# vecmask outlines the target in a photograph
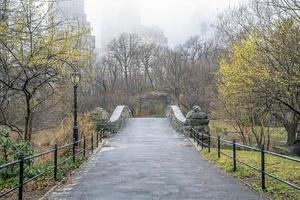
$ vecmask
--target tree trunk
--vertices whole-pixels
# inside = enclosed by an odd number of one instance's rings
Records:
[[[282,115],[274,114],[274,115],[281,123],[282,121],[283,127],[284,125],[286,132],[287,130],[287,139],[286,144],[290,146],[294,144],[296,138],[296,134],[298,129],[298,122],[299,120],[295,113],[291,113],[289,114]]]
[[[180,95],[179,91],[177,87],[175,87],[174,92],[175,97],[177,105],[180,107],[181,106],[180,103]]]
[[[150,82],[152,88],[154,88],[153,80],[152,79],[149,71],[149,67],[147,66],[145,66],[145,71],[148,78]]]
[[[29,121],[29,126],[28,139],[29,143],[31,141],[33,130],[33,120],[34,114],[33,116],[33,111],[31,111],[31,113]]]
[[[31,137],[31,129],[32,131],[31,127],[32,125],[31,114],[32,116],[31,109],[31,96],[29,95],[30,96],[26,96],[26,107],[25,124],[25,130],[24,135],[25,133],[25,138],[24,136],[25,141],[30,141]]]
[[[297,125],[296,123],[292,123],[286,122],[285,121],[284,126],[288,134],[287,141],[287,145],[289,145],[289,146],[293,144],[295,142],[297,129]]]
[[[126,64],[124,67],[125,80],[126,86],[127,91],[126,89],[127,93],[129,92],[129,88],[128,77],[128,68]]]

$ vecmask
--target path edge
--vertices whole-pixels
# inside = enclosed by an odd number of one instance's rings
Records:
[[[257,191],[248,183],[240,178],[236,177],[232,174],[227,172],[224,170],[219,166],[215,164],[215,163],[204,156],[202,155],[200,146],[198,147],[196,143],[196,142],[193,141],[193,139],[188,137],[189,144],[190,143],[191,143],[197,151],[199,155],[200,156],[215,167],[218,170],[222,173],[228,176],[229,176],[235,180],[236,180],[242,184],[246,186],[252,191],[256,193],[262,198],[269,200],[273,200],[271,196],[261,191]]]
[[[97,149],[94,150],[96,151],[92,154],[85,160],[83,164],[82,164],[76,169],[72,171],[71,172],[68,176],[67,179],[69,180],[75,172],[77,172],[83,169],[96,154],[100,152],[104,145],[109,139],[110,138],[106,138],[106,140],[105,138],[101,144],[100,143]],[[65,184],[60,181],[51,188],[41,197],[37,200],[47,200],[48,198],[51,194],[56,189],[60,186],[62,186]]]

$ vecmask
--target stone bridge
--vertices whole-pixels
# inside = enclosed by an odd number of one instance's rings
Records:
[[[187,136],[181,133],[185,131],[186,119],[177,106],[169,106],[167,113],[168,118],[131,118],[129,109],[125,106],[118,106],[110,119],[111,123],[121,128],[116,135],[106,141],[104,145],[74,176],[71,182],[63,186],[59,187],[46,196],[45,199],[75,199],[82,200],[86,199],[105,200],[131,200],[136,199],[140,200],[165,199],[176,200],[183,199],[238,200],[236,199],[247,200],[262,199],[262,197],[237,180],[226,174],[210,163],[200,155]]]

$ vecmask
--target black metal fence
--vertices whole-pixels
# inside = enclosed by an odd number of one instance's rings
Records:
[[[274,175],[266,171],[266,155],[274,156],[286,160],[292,161],[300,164],[300,159],[284,155],[279,154],[265,150],[264,145],[259,148],[254,147],[238,143],[234,139],[231,141],[222,139],[220,136],[215,137],[207,134],[202,133],[192,128],[191,131],[191,136],[197,144],[197,145],[201,145],[201,149],[208,148],[208,152],[215,151],[218,155],[218,159],[222,155],[226,156],[232,159],[233,172],[237,170],[237,163],[240,163],[254,170],[258,171],[261,175],[261,189],[264,190],[266,189],[266,176],[276,180],[300,191],[300,185],[295,184]],[[242,161],[237,158],[237,147],[258,152],[260,153],[260,168],[254,166],[250,164],[246,163]],[[224,146],[231,146],[232,150],[232,156],[222,151],[222,142]],[[212,140],[216,140],[216,144],[214,147],[212,144]]]
[[[56,182],[58,180],[57,173],[58,175],[59,166],[65,163],[71,159],[75,162],[77,156],[81,155],[85,158],[89,152],[93,153],[95,144],[97,148],[100,140],[101,143],[103,138],[103,132],[101,132],[90,135],[92,136],[86,137],[84,135],[83,139],[77,141],[72,143],[61,146],[55,145],[54,148],[48,151],[38,154],[32,156],[26,157],[21,156],[19,160],[9,163],[0,166],[0,171],[9,167],[18,166],[19,171],[18,174],[18,184],[12,188],[7,188],[0,192],[0,198],[4,197],[8,195],[17,190],[18,190],[18,199],[23,200],[24,196],[24,185],[35,180],[36,179],[52,171],[53,171],[53,178]],[[26,164],[35,159],[49,154],[53,154],[53,165],[49,166],[46,170],[26,180],[25,179],[24,172]],[[70,156],[68,156],[63,160],[59,162],[59,154],[63,149],[67,149],[72,147],[72,152]],[[90,139],[90,144],[88,147],[87,145]],[[96,142],[93,141],[96,140]]]

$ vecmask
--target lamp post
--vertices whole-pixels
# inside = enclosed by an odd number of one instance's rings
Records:
[[[77,89],[81,79],[81,74],[79,72],[75,72],[71,74],[71,80],[73,84],[74,96],[74,111],[73,118],[74,116],[73,131],[73,140],[72,142],[77,142],[78,140],[78,133],[79,131],[77,117]],[[76,143],[75,146],[79,145]]]

